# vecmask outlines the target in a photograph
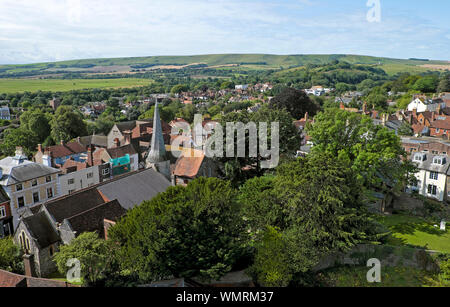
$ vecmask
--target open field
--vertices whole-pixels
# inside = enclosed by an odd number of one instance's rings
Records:
[[[283,55],[261,54],[212,54],[208,55],[180,56],[159,56],[124,58],[88,59],[46,63],[42,63],[19,65],[0,65],[0,76],[6,77],[13,76],[41,75],[50,72],[88,72],[109,73],[114,72],[125,73],[134,67],[149,70],[156,68],[185,68],[190,65],[205,64],[214,69],[220,69],[240,67],[244,69],[254,69],[261,70],[297,67],[309,64],[327,64],[334,60],[345,61],[353,64],[376,65],[384,69],[390,74],[394,74],[398,72],[424,72],[428,70],[439,70],[450,63],[445,61],[408,60],[355,55],[336,54],[322,55]]]
[[[421,218],[412,216],[402,215],[393,215],[389,216],[385,216],[378,218],[378,221],[389,228],[392,232],[392,237],[390,238],[388,243],[392,245],[412,245],[420,247],[424,247],[429,250],[433,250],[446,253],[450,253],[450,233],[448,230],[442,231],[431,223]]]
[[[69,80],[59,79],[0,79],[0,93],[12,93],[30,91],[28,92],[45,91],[67,91],[92,88],[122,88],[144,86],[148,85],[151,81],[147,79],[125,78],[120,79],[73,79]]]

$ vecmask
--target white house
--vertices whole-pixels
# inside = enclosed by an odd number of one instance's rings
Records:
[[[439,108],[445,108],[446,106],[445,102],[441,99],[433,99],[415,98],[407,107],[408,111],[412,111],[416,110],[417,113],[425,112],[427,111],[434,112]]]
[[[409,189],[413,191],[417,191],[420,195],[427,197],[436,199],[440,201],[444,200],[446,188],[447,176],[447,171],[449,170],[450,162],[447,155],[434,155],[427,152],[418,152],[411,155],[412,162],[416,164],[419,170],[416,174],[417,182],[416,186],[410,186]]]

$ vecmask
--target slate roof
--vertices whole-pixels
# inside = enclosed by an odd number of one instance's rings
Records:
[[[444,155],[435,155],[431,154],[428,152],[418,152],[420,153],[415,153],[411,155],[411,160],[416,164],[419,169],[421,169],[434,172],[443,173],[447,173],[448,170],[450,165],[450,160],[448,156]],[[433,161],[434,157],[443,157],[446,159],[446,163],[442,165],[438,164],[434,164]],[[424,161],[416,161],[415,162],[414,157],[419,154],[422,155],[426,155],[426,160]]]
[[[0,189],[0,204],[10,201],[10,199],[6,193],[1,187]]]
[[[88,146],[92,145],[100,147],[104,147],[106,148],[108,144],[107,140],[107,136],[101,135],[91,135],[89,136],[84,136],[80,138],[80,142],[83,146],[87,148]]]
[[[88,188],[88,189],[79,191],[72,194],[61,197],[45,204],[46,208],[56,221],[60,223],[65,219],[76,215],[91,209],[105,202],[100,193],[94,188]]]
[[[146,169],[146,170],[124,176],[116,180],[110,181],[98,186],[97,190],[109,200],[117,199],[122,207],[128,210],[140,204],[144,201],[149,200],[156,196],[159,192],[164,192],[171,184],[163,175],[151,169]]]
[[[0,184],[7,186],[21,182],[27,181],[32,179],[41,177],[61,172],[60,170],[37,163],[29,161],[24,161],[19,164],[16,163],[14,157],[8,157],[0,161],[0,167],[2,170],[2,176],[0,180]]]
[[[103,228],[103,222],[105,218],[112,221],[117,221],[121,217],[126,214],[126,211],[120,204],[117,200],[113,200],[113,201],[101,204],[93,208],[71,217],[66,219],[70,224],[71,228],[78,234],[85,232],[95,232],[99,233],[104,238]]]
[[[116,123],[117,128],[122,132],[127,130],[131,130],[136,127],[136,121],[129,121],[127,122],[122,122]]]
[[[40,247],[44,248],[50,245],[59,241],[59,236],[56,231],[51,224],[47,217],[45,212],[42,211],[38,213],[25,218],[22,220],[25,225],[30,232],[31,236],[35,239]]]

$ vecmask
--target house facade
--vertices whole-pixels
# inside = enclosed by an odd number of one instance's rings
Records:
[[[411,159],[414,164],[416,164],[419,171],[416,175],[417,183],[415,186],[410,186],[410,190],[418,192],[421,195],[441,201],[447,200],[447,174],[449,169],[450,163],[449,159],[447,155],[435,155],[425,152],[417,152],[411,155]]]
[[[40,164],[26,160],[26,156],[23,155],[22,149],[18,148],[14,157],[8,157],[0,161],[0,168],[2,172],[2,176],[0,182],[1,186],[10,199],[10,205],[12,213],[14,226],[16,226],[19,218],[26,208],[32,207],[59,196],[58,185],[58,176],[60,170]]]

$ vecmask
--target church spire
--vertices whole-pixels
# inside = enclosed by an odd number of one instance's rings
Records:
[[[153,123],[153,130],[151,143],[151,147],[146,162],[151,164],[165,161],[167,160],[165,146],[162,129],[158,105],[156,101]]]

